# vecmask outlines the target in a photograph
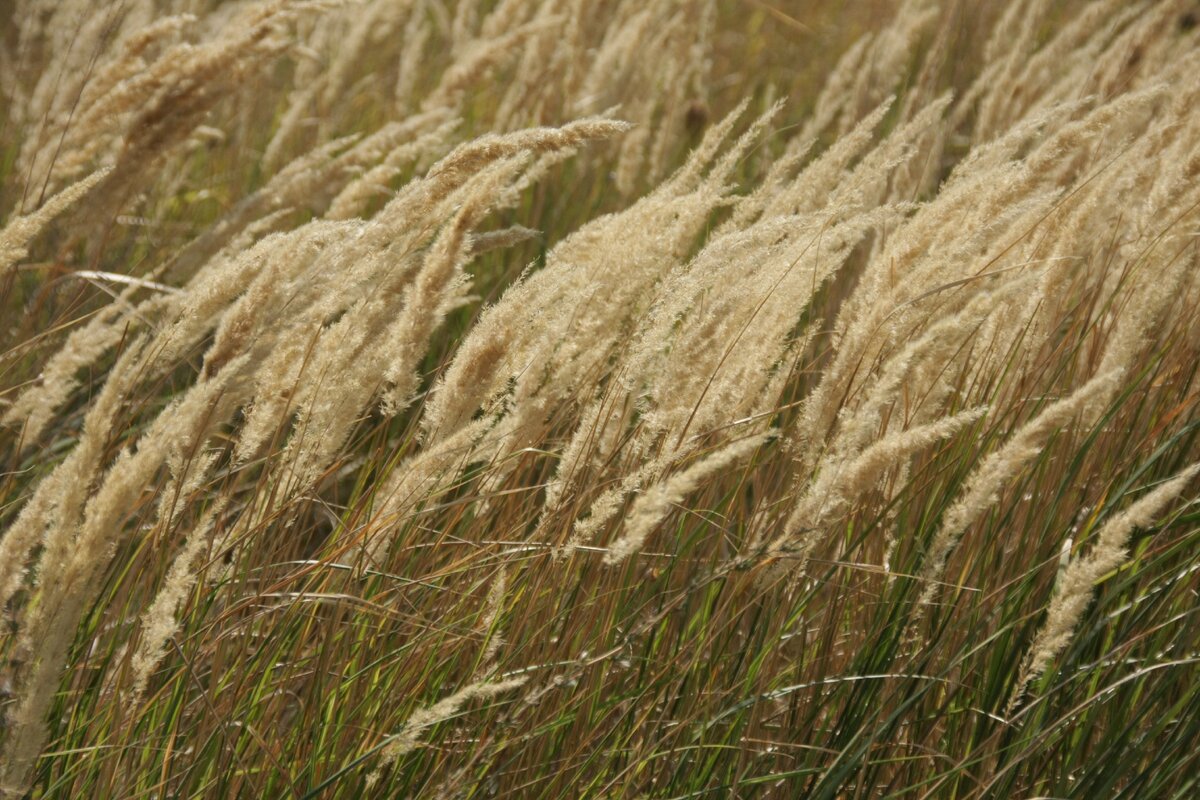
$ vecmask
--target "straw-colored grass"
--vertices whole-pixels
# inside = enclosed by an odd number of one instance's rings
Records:
[[[1200,362],[1200,10],[1192,0],[449,0],[15,0],[0,9],[0,716],[0,797],[436,797],[1189,798],[1200,792],[1200,562],[1198,366]]]

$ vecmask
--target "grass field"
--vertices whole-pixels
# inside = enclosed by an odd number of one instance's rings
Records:
[[[1200,60],[1200,6],[1189,0],[0,0],[0,798],[1193,798],[1200,792]]]

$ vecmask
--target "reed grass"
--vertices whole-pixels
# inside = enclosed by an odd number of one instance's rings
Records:
[[[1200,772],[1199,486],[1200,34],[1193,0],[1019,0],[988,4],[956,0],[245,0],[15,0],[0,11],[0,613],[0,797],[420,797],[1191,798]]]

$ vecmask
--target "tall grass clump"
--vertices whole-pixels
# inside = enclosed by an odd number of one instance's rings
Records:
[[[0,7],[0,685],[0,797],[433,797],[1190,798],[1200,791],[1200,511],[1200,245],[1200,8],[1191,0],[846,0],[245,0],[18,0]]]

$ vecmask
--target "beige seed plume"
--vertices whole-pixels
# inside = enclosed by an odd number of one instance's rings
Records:
[[[873,444],[847,463],[829,463],[824,465],[805,497],[794,508],[785,525],[785,532],[772,543],[768,552],[774,554],[789,553],[792,569],[802,570],[808,556],[816,545],[823,525],[843,512],[856,498],[873,489],[881,476],[891,468],[903,466],[910,456],[937,442],[950,438],[985,415],[987,407],[979,407],[888,435]]]
[[[131,662],[133,676],[130,694],[131,698],[140,698],[144,692],[154,669],[166,653],[168,641],[178,629],[176,614],[198,578],[195,563],[211,540],[212,529],[217,518],[223,511],[228,501],[228,497],[218,497],[197,524],[186,536],[182,547],[169,568],[164,584],[141,618],[142,634]]]
[[[472,700],[492,698],[524,685],[527,679],[522,676],[494,682],[475,682],[431,706],[420,710],[412,715],[398,732],[389,736],[381,752],[379,765],[368,777],[367,782],[370,787],[378,782],[383,770],[395,763],[398,759],[416,748],[427,729],[454,716],[464,704]]]
[[[49,199],[37,210],[10,220],[0,232],[0,277],[26,256],[28,246],[53,220],[79,201],[110,174],[111,170],[106,168],[95,171],[87,177],[72,184]]]
[[[961,535],[996,503],[1005,485],[1036,456],[1052,434],[1082,414],[1081,424],[1086,425],[1105,407],[1118,387],[1123,370],[1117,369],[1093,378],[1069,395],[1051,404],[1018,431],[998,450],[986,456],[974,470],[959,498],[946,513],[932,542],[920,575],[925,584],[920,599],[922,606],[932,602],[950,554]]]
[[[613,565],[621,563],[639,550],[657,525],[669,514],[670,510],[705,479],[739,462],[756,451],[774,436],[774,431],[769,433],[750,437],[722,448],[704,457],[686,469],[643,492],[630,510],[624,536],[609,547],[604,559],[606,564]]]
[[[1020,700],[1028,684],[1043,674],[1055,659],[1069,645],[1075,629],[1093,597],[1095,585],[1106,575],[1121,566],[1127,560],[1129,538],[1135,530],[1152,524],[1165,506],[1181,494],[1194,477],[1200,472],[1200,463],[1187,468],[1141,498],[1106,522],[1095,537],[1096,541],[1088,554],[1070,562],[1056,584],[1045,622],[1034,640],[1009,704],[1010,712]]]

